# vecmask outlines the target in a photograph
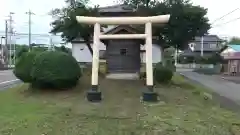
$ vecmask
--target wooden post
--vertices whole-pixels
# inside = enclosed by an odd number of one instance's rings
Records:
[[[149,22],[145,24],[145,30],[146,38],[146,42],[145,46],[146,44],[145,50],[146,48],[146,82],[147,86],[150,91],[153,91],[153,74],[152,59],[152,24]]]
[[[99,23],[95,23],[94,28],[93,45],[93,49],[92,66],[92,74],[91,83],[92,87],[90,91],[88,91],[87,96],[88,101],[94,102],[98,102],[102,100],[101,92],[97,89],[99,89],[98,86],[98,78],[99,62],[99,50],[100,38],[99,40],[100,32],[100,25]]]
[[[100,42],[99,38],[100,34],[100,24],[98,23],[97,22],[94,26],[94,35],[93,39],[94,37],[93,44],[93,50],[92,65],[92,79],[91,77],[92,89],[93,91],[97,91],[98,87],[98,77],[99,61],[99,46]]]

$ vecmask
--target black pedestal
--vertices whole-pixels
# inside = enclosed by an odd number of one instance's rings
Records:
[[[157,102],[158,100],[158,94],[155,92],[153,92],[153,86],[147,86],[147,91],[143,92],[142,98],[143,96],[143,101],[150,102]]]
[[[100,102],[102,99],[102,95],[100,91],[98,91],[98,86],[96,85],[92,85],[92,89],[91,90],[87,92],[87,100],[91,102]]]
[[[142,94],[143,98],[143,101],[150,102],[157,102],[158,100],[158,94],[154,92],[143,92],[143,96]]]
[[[88,101],[93,102],[100,102],[102,100],[102,96],[101,92],[97,91],[91,91],[87,92],[87,97]]]

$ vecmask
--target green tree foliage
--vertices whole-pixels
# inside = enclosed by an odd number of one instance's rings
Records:
[[[164,49],[172,46],[176,48],[181,49],[185,48],[188,42],[196,36],[201,36],[209,31],[210,25],[206,16],[208,10],[202,7],[193,5],[189,0],[166,0],[162,1],[152,0],[120,0],[120,3],[124,3],[129,5],[131,9],[132,8],[136,9],[135,16],[149,16],[165,14],[170,14],[171,16],[169,23],[162,25],[157,24],[153,26],[153,36],[159,37],[158,43],[162,45]],[[91,25],[78,24],[76,20],[76,16],[82,15],[83,16],[99,16],[98,10],[97,6],[92,7],[88,6],[88,0],[81,0],[77,1],[69,0],[66,3],[66,7],[60,9],[56,9],[51,12],[52,16],[56,19],[52,23],[52,33],[61,33],[64,40],[68,42],[78,37],[82,38],[84,40],[90,51],[92,54],[92,49],[90,45],[90,41],[92,40],[93,32],[93,26]]]
[[[21,46],[19,45],[16,49],[16,56],[17,58],[21,57],[24,53],[28,52],[28,47],[26,46]]]
[[[22,81],[26,83],[30,83],[32,80],[31,75],[31,71],[33,66],[33,62],[35,58],[35,57],[37,54],[37,53],[33,51],[31,52],[26,52],[21,55],[17,61],[14,68],[13,72],[17,78],[18,78]]]
[[[169,68],[162,65],[162,63],[158,63],[158,65],[157,63],[154,69],[153,76],[154,74],[154,80],[158,83],[166,83],[170,82],[173,76],[173,71]]]
[[[193,39],[196,36],[201,36],[205,34],[210,28],[209,20],[206,16],[208,10],[202,7],[193,5],[189,0],[168,0],[160,1],[154,0],[150,1],[144,0],[123,0],[120,2],[128,4],[132,7],[134,8],[138,7],[136,13],[137,15],[144,16],[149,16],[165,14],[170,14],[171,16],[168,24],[162,26],[160,25],[154,25],[153,31],[153,35],[158,37],[159,41],[159,44],[164,45],[163,48],[168,48],[169,46],[173,46],[176,48],[180,49],[184,49],[189,41]]]
[[[88,2],[87,0],[85,1],[82,0],[78,1],[67,0],[66,2],[67,6],[63,8],[60,9],[58,8],[51,11],[51,15],[56,19],[52,22],[52,28],[51,33],[58,34],[56,33],[61,33],[62,38],[66,41],[69,42],[76,38],[82,38],[87,46],[90,52],[92,53],[93,51],[90,44],[93,36],[93,25],[79,24],[76,20],[76,16],[99,16],[98,12],[98,8],[97,6],[91,7],[87,6]]]
[[[32,83],[33,86],[38,88],[65,89],[73,87],[76,85],[81,75],[81,71],[79,66],[76,60],[70,55],[66,53],[58,51],[53,52],[51,51],[45,51],[36,56],[31,73],[31,76],[33,80]]]
[[[229,41],[229,44],[237,45],[235,44],[240,45],[240,38],[236,37],[234,37]]]
[[[67,53],[69,53],[69,50],[64,46],[62,46],[58,49],[61,51]]]
[[[224,58],[219,54],[221,53],[216,53],[214,54],[208,58],[209,63],[216,65],[216,64],[223,63],[224,62]]]

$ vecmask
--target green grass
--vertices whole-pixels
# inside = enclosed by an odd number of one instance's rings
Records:
[[[200,87],[191,85],[187,82],[181,76],[175,75],[172,85],[160,86],[156,86],[155,90],[159,93],[162,101],[157,103],[143,103],[140,98],[143,87],[142,82],[136,81],[121,81],[100,79],[100,88],[103,93],[104,98],[101,103],[91,103],[85,100],[85,93],[90,87],[90,79],[88,74],[81,79],[78,87],[70,91],[54,92],[47,91],[43,92],[38,91],[28,90],[28,85],[24,85],[4,91],[0,92],[0,135],[118,135],[140,135],[144,133],[147,135],[159,134],[164,135],[232,135],[232,132],[238,132],[240,121],[238,115],[225,109],[220,108],[218,104],[209,99],[204,98],[203,93],[208,93],[208,90]]]

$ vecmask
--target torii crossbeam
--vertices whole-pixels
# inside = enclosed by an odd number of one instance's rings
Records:
[[[99,53],[99,49],[100,39],[145,39],[146,41],[146,73],[146,83],[148,90],[148,91],[143,93],[143,100],[146,101],[156,101],[157,99],[157,95],[153,90],[153,76],[152,55],[152,23],[158,23],[163,24],[168,22],[170,18],[170,15],[158,15],[160,16],[140,17],[93,17],[77,16],[76,18],[79,23],[90,24],[94,24],[93,50],[92,69],[92,81],[91,79],[92,88],[90,92],[89,90],[87,97],[89,101],[99,101],[103,98],[101,98],[101,93],[98,89],[98,83]],[[143,34],[123,34],[105,35],[100,33],[100,25],[102,24],[106,25],[135,24],[145,24],[145,33]]]

